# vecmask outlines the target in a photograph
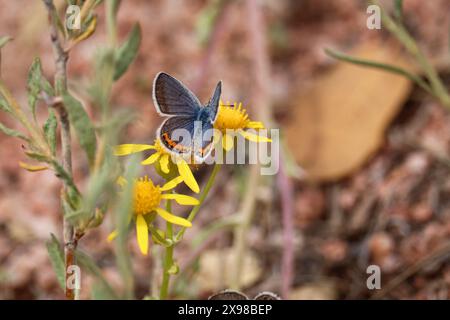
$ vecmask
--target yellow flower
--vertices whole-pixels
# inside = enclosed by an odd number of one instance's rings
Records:
[[[172,189],[184,180],[182,177],[178,177],[168,182],[161,187],[155,184],[146,176],[134,181],[133,194],[133,215],[135,220],[137,241],[141,252],[144,256],[148,254],[148,238],[149,232],[147,218],[152,219],[157,215],[171,223],[185,227],[192,227],[191,222],[183,218],[174,215],[159,206],[162,200],[174,200],[181,205],[196,205],[200,202],[195,198],[185,195],[173,193],[162,193]],[[113,231],[108,237],[108,241],[112,241],[117,235],[117,231]],[[123,177],[118,179],[118,184],[123,186],[128,183]]]
[[[115,155],[122,156],[147,150],[155,150],[155,152],[141,163],[143,165],[149,165],[154,164],[158,161],[159,166],[164,174],[168,174],[173,173],[174,168],[182,176],[185,183],[194,193],[199,193],[200,189],[198,184],[189,166],[182,157],[178,157],[175,164],[171,159],[171,154],[163,147],[158,139],[155,140],[153,145],[141,144],[123,144],[115,147]]]
[[[271,139],[263,136],[247,132],[246,129],[253,129],[255,130],[264,129],[262,122],[255,121],[251,121],[247,113],[246,109],[242,108],[242,103],[235,103],[231,106],[229,103],[225,104],[220,100],[218,115],[214,125],[214,128],[218,130],[222,133],[222,147],[227,151],[232,149],[234,145],[234,140],[233,136],[229,134],[232,131],[236,132],[243,136],[247,140],[255,142],[271,142]]]

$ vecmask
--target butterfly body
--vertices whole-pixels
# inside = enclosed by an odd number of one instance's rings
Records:
[[[207,104],[202,105],[196,96],[185,86],[180,81],[166,73],[161,72],[156,75],[153,86],[153,98],[156,109],[158,113],[166,118],[158,130],[157,135],[160,139],[163,145],[169,152],[184,156],[194,158],[197,162],[201,162],[210,154],[212,147],[212,131],[217,115],[221,90],[221,82],[218,83],[211,99]]]

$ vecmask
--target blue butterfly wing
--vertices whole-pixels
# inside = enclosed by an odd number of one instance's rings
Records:
[[[214,123],[217,117],[220,99],[222,82],[220,80],[216,86],[214,93],[210,100],[206,106],[208,108],[212,123]]]
[[[209,155],[212,149],[213,137],[213,124],[208,121],[201,121],[201,131],[199,126],[195,126],[196,119],[192,117],[175,116],[169,118],[164,121],[158,131],[158,135],[163,145],[168,151],[183,155],[184,154],[194,154],[198,159],[203,160]]]
[[[178,154],[183,154],[192,153],[192,149],[194,133],[194,126],[195,118],[191,116],[172,116],[174,117],[167,118],[162,124],[158,130],[157,135],[164,147],[170,151],[174,152]]]
[[[157,111],[164,116],[170,116],[162,124],[157,133],[164,147],[170,151],[179,154],[192,154],[201,160],[205,159],[209,154],[212,149],[213,133],[212,135],[213,124],[217,117],[221,92],[221,82],[218,83],[212,96],[209,102],[203,107],[195,95],[177,79],[163,72],[159,72],[155,78],[153,86],[153,98]]]
[[[201,135],[200,131],[194,133],[194,139],[193,143],[194,149],[194,153],[200,160],[204,160],[210,153],[212,149],[213,138],[213,126],[212,122],[208,121],[202,121],[201,126]]]
[[[212,149],[213,135],[213,125],[216,120],[218,112],[219,105],[221,93],[221,86],[222,84],[220,80],[217,85],[213,95],[208,103],[203,110],[199,114],[197,118],[201,120],[201,134],[194,133],[194,153],[200,160],[204,160],[210,153]]]
[[[153,98],[156,109],[160,114],[168,116],[172,115],[183,116],[195,116],[200,108],[201,104],[196,96],[185,86],[177,79],[164,72],[161,72],[156,75],[153,85]]]

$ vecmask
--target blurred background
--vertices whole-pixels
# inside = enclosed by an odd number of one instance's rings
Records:
[[[237,0],[233,1],[201,0],[135,0],[122,2],[118,16],[120,42],[138,20],[144,34],[138,56],[124,77],[112,88],[114,107],[134,109],[139,116],[122,135],[122,143],[152,143],[161,118],[155,113],[151,97],[152,81],[157,72],[165,71],[179,78],[205,102],[219,79],[223,81],[222,100],[243,102],[252,119],[265,121],[268,127],[280,128],[283,141],[283,173],[278,177],[264,177],[258,185],[254,219],[247,235],[248,253],[241,272],[242,291],[251,296],[263,291],[273,291],[291,299],[365,299],[371,297],[401,299],[448,299],[450,295],[450,119],[448,111],[405,78],[338,62],[324,54],[324,48],[332,48],[370,59],[400,65],[415,72],[416,68],[385,30],[368,30],[367,2],[358,0]],[[44,299],[63,298],[44,245],[52,233],[62,239],[59,197],[60,183],[50,171],[31,173],[20,169],[18,162],[25,159],[19,140],[0,134],[0,299]],[[204,238],[196,248],[189,242],[208,224],[239,210],[247,175],[241,166],[223,169],[193,228],[186,233],[186,242],[177,247],[176,256],[184,273],[173,286],[173,298],[203,298],[227,286],[229,273],[226,263],[234,235],[227,229]],[[55,70],[46,14],[42,1],[17,0],[12,1],[0,0],[0,35],[10,35],[15,39],[2,49],[1,76],[22,104],[26,104],[26,81],[28,69],[36,55],[42,58],[44,74],[50,79]],[[449,85],[449,0],[404,0],[404,20],[407,27]],[[101,4],[97,9],[99,21],[95,35],[72,50],[69,62],[69,87],[81,93],[86,79],[92,77],[94,53],[106,42],[104,10]],[[105,240],[113,226],[107,216],[103,225],[82,239],[79,246],[94,258],[111,284],[120,289],[121,283],[113,257],[113,246]],[[151,258],[140,256],[135,238],[130,236],[138,298],[146,296],[152,271],[156,268]],[[368,290],[366,268],[372,264],[380,266],[382,273],[382,290]],[[88,171],[79,147],[74,145],[75,180],[81,187]],[[93,278],[82,273],[82,298],[88,298]],[[208,168],[197,171],[198,179],[204,183]],[[4,113],[0,113],[0,122],[15,127]],[[45,120],[45,106],[39,105],[38,116]],[[381,1],[389,11],[392,1]],[[89,112],[89,101],[84,101]]]

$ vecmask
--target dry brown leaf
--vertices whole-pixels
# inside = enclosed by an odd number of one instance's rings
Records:
[[[359,167],[380,147],[383,142],[385,130],[404,104],[412,87],[412,82],[403,77],[386,72],[339,62],[337,66],[319,78],[310,89],[300,94],[286,130],[287,142],[296,160],[307,172],[310,179],[322,181],[336,180],[349,174]],[[375,42],[363,44],[350,54],[362,58],[392,64],[411,70],[410,66],[403,56],[397,50],[386,44]]]

